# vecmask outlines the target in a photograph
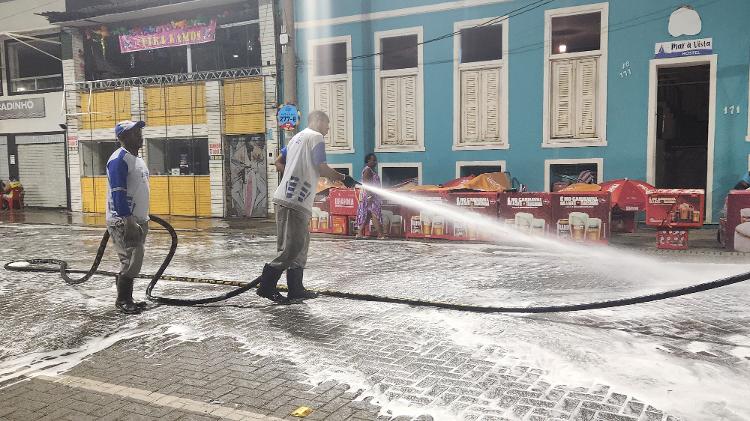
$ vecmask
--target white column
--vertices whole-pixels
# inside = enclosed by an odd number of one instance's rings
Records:
[[[269,212],[273,212],[273,204],[271,198],[279,183],[278,174],[273,164],[276,158],[276,152],[279,148],[279,140],[280,134],[277,127],[276,118],[276,110],[278,105],[277,84],[277,75],[276,40],[273,4],[274,0],[259,0],[260,36],[262,67],[262,73],[264,77],[265,108],[267,165],[268,201]]]
[[[224,181],[224,166],[222,140],[222,136],[221,93],[222,85],[220,81],[207,81],[205,90],[206,96],[205,102],[206,106],[206,117],[210,158],[209,163],[211,202],[211,217],[224,217],[226,208],[225,204],[226,188]]]
[[[81,112],[80,101],[80,96],[75,87],[74,82],[84,80],[84,58],[78,53],[83,51],[83,40],[80,32],[76,29],[66,29],[65,31],[72,36],[72,58],[62,61],[66,115],[68,155],[68,174],[70,182],[71,210],[78,212],[82,211],[81,172],[79,149],[77,145],[80,135],[80,118],[77,114]],[[71,146],[74,142],[76,146]]]

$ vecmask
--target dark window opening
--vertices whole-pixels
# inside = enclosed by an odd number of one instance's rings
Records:
[[[257,1],[248,1],[232,7],[227,6],[196,11],[194,15],[189,15],[172,17],[162,16],[136,21],[124,22],[110,25],[110,32],[116,32],[114,29],[162,25],[170,20],[191,19],[197,16],[207,18],[216,17],[217,25],[215,41],[190,45],[193,72],[200,71],[252,67],[259,67],[261,63],[259,28],[259,23],[243,24],[239,23],[258,19]],[[86,80],[96,80],[189,72],[187,56],[188,46],[180,46],[124,53],[120,53],[119,36],[112,33],[103,37],[93,31],[87,31],[84,43]],[[222,28],[221,24],[239,24]]]
[[[382,187],[390,187],[413,180],[415,183],[418,182],[419,174],[419,167],[382,167]]]
[[[502,170],[501,166],[490,166],[473,165],[471,166],[460,166],[460,177],[465,177],[473,175],[476,176],[487,173],[501,172]]]
[[[461,56],[461,63],[478,62],[502,59],[502,25],[492,25],[473,28],[462,29],[460,32]]]
[[[577,182],[580,175],[585,171],[591,171],[595,183],[598,178],[598,164],[591,162],[593,163],[567,164],[550,164],[550,180],[549,191],[556,191],[569,185]]]
[[[346,43],[337,43],[335,44],[328,44],[316,46],[313,53],[315,66],[315,76],[324,76],[340,74],[347,74],[347,52]]]
[[[5,42],[7,75],[10,93],[26,93],[57,90],[62,89],[63,84],[62,71],[60,38],[58,35],[37,40],[25,39],[23,43],[16,41],[9,41]]]
[[[601,12],[590,13],[556,17],[551,18],[552,50],[552,54],[572,53],[590,51],[595,51],[600,49],[601,35]]]
[[[120,146],[119,142],[113,141],[87,141],[80,143],[80,153],[83,170],[82,172],[84,177],[106,176],[106,166],[111,156]]]
[[[150,175],[209,175],[209,170],[208,141],[205,139],[150,139],[147,141],[148,155],[148,164]]]
[[[416,68],[418,65],[418,35],[407,35],[385,38],[381,39],[381,70],[391,70],[409,68]]]
[[[193,71],[202,71],[254,67],[260,67],[262,63],[259,38],[259,24],[251,24],[224,28],[217,28],[216,42],[192,45],[192,55]]]
[[[345,175],[351,175],[348,167],[340,167],[332,166],[332,168],[339,172]]]

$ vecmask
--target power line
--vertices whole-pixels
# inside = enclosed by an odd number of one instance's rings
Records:
[[[554,0],[536,0],[526,5],[510,11],[505,17],[497,17],[468,28],[464,28],[444,35],[417,43],[416,46],[424,45],[430,43],[454,37],[456,35],[460,34],[462,30],[469,29],[473,29],[491,25],[505,21],[509,18],[525,13],[553,2]],[[373,53],[354,56],[347,58],[347,61],[351,61],[359,59],[368,58],[383,55],[382,51]],[[405,47],[394,51],[401,51],[410,49],[414,47]]]

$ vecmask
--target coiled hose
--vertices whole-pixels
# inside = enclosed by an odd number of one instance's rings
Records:
[[[441,308],[460,311],[484,313],[544,313],[567,312],[618,307],[656,301],[710,290],[750,280],[750,272],[740,274],[683,288],[635,297],[587,303],[545,306],[519,307],[484,306],[460,304],[337,291],[333,290],[317,290],[320,295],[353,300],[392,303],[423,307]],[[218,279],[172,276],[163,274],[175,254],[178,242],[177,234],[171,225],[157,216],[150,215],[151,220],[165,228],[171,237],[171,245],[168,253],[156,273],[152,275],[139,275],[138,277],[151,279],[146,291],[148,299],[157,303],[176,306],[188,306],[218,302],[234,297],[256,287],[260,277],[251,282],[228,281]],[[4,269],[12,271],[59,273],[67,284],[76,285],[85,282],[94,274],[116,276],[116,272],[97,270],[109,240],[108,230],[103,236],[92,266],[88,271],[68,269],[68,262],[58,259],[33,259],[9,262],[4,265]],[[222,295],[196,299],[172,298],[153,295],[153,288],[160,279],[178,281],[231,286],[237,287]],[[84,273],[83,277],[76,279],[69,278],[68,273]],[[58,265],[59,269],[42,266],[51,264]]]

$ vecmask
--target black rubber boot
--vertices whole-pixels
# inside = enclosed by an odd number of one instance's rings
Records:
[[[300,300],[317,298],[319,294],[305,289],[303,285],[303,268],[297,268],[293,269],[289,268],[287,272],[288,300]]]
[[[138,314],[144,308],[133,302],[132,295],[134,279],[121,276],[118,276],[116,281],[117,293],[117,299],[115,305],[120,311],[126,314]]]
[[[277,284],[283,272],[283,271],[274,268],[267,264],[266,264],[263,269],[262,275],[260,277],[260,284],[255,294],[275,302],[284,302],[288,299],[280,293],[277,288]]]

